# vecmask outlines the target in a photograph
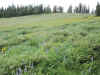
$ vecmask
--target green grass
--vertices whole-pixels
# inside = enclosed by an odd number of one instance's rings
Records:
[[[82,15],[78,16],[73,14],[50,14],[46,15],[39,15],[33,16],[35,15],[29,16],[20,17],[8,18],[4,18],[0,19],[0,75],[17,75],[18,71],[21,75],[100,75],[100,63],[100,37],[100,17],[96,17],[88,15]],[[5,48],[5,49],[3,52],[2,50]]]

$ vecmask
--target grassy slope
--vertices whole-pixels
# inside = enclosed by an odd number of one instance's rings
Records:
[[[11,75],[11,73],[14,75],[20,70],[23,74],[24,75],[33,75],[31,74],[41,75],[83,75],[85,72],[85,75],[98,75],[100,74],[99,71],[100,70],[98,66],[100,61],[99,60],[100,48],[99,50],[100,44],[100,19],[99,17],[85,16],[79,15],[81,16],[77,16],[70,14],[71,15],[63,14],[53,14],[49,15],[45,15],[29,16],[10,18],[6,18],[0,19],[0,51],[1,49],[0,56],[0,74],[4,74]],[[4,53],[2,53],[2,48],[6,48],[6,52]],[[25,69],[27,69],[27,72],[22,72]],[[34,67],[32,66],[33,64],[34,66]]]

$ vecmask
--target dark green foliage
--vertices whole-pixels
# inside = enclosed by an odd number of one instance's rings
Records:
[[[86,6],[80,3],[76,8],[75,6],[74,13],[89,13],[90,11],[89,7]]]
[[[52,11],[51,12],[51,7],[50,6],[44,7],[43,7],[42,3],[41,5],[35,6],[30,5],[26,6],[17,6],[17,7],[14,5],[10,6],[6,8],[2,8],[4,7],[0,8],[0,18],[9,17],[23,16],[27,15],[40,14],[47,13],[51,13]],[[53,11],[55,13],[63,13],[63,7],[59,6],[60,7],[54,6]]]
[[[57,13],[57,6],[54,6],[53,9],[53,13]]]
[[[44,8],[44,12],[47,13],[51,13],[51,9],[50,6],[48,6]]]
[[[72,13],[72,6],[70,5],[67,12],[70,13]]]
[[[14,5],[10,6],[7,8],[0,8],[0,18],[5,17],[11,17],[22,16],[35,14],[39,14],[51,12],[51,8],[49,7],[45,8],[47,9],[45,11],[42,4],[41,5],[35,6],[33,7],[32,5],[26,6],[17,6],[17,7]]]
[[[96,16],[100,16],[100,4],[98,3],[97,2],[96,11]]]
[[[54,6],[53,9],[53,13],[63,13],[63,7],[61,6],[57,7],[59,6]]]
[[[62,13],[63,12],[63,8],[64,7],[60,6],[59,6],[58,10],[59,8],[59,13]]]

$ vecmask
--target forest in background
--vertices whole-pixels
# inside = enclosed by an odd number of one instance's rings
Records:
[[[45,7],[41,4],[37,6],[30,5],[26,6],[17,6],[13,5],[9,6],[6,8],[2,7],[1,9],[0,7],[0,18],[4,17],[2,18],[7,17],[13,17],[20,16],[31,15],[35,14],[33,15],[37,14],[52,13],[63,13],[64,11],[64,7],[60,6],[57,6],[55,5],[52,10],[51,7],[49,5],[46,7]],[[73,9],[72,5],[69,6],[67,11],[65,12],[70,13],[74,13],[89,14],[97,14],[95,15],[100,16],[100,4],[98,3],[97,2],[96,10],[90,11],[90,8],[85,5],[81,3],[79,5],[74,8]]]

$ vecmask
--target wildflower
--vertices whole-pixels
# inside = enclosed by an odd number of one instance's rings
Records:
[[[2,53],[5,53],[6,49],[7,48],[2,48]]]

